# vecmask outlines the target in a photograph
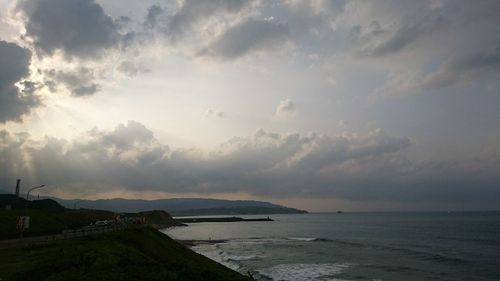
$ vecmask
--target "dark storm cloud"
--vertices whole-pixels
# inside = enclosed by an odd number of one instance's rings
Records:
[[[360,36],[355,39],[363,46],[356,52],[362,56],[367,56],[374,57],[388,55],[400,51],[419,39],[419,37],[425,35],[439,27],[439,17],[434,17],[430,15],[427,20],[423,20],[415,23],[406,23],[396,28],[396,31],[385,30],[380,27],[379,23],[375,21],[369,26],[369,30],[362,35],[357,34],[361,32],[358,26],[353,28],[353,35]],[[367,44],[363,44],[363,42],[367,42]]]
[[[161,7],[157,5],[154,5],[150,7],[149,6],[148,11],[146,16],[145,25],[150,28],[154,28],[157,24],[158,17],[162,15],[164,12],[164,11]]]
[[[115,24],[114,20],[103,11],[102,7],[93,0],[22,0],[18,2],[17,9],[23,16],[26,32],[26,36],[32,41],[37,52],[42,55],[52,55],[57,51],[61,51],[68,57],[93,58],[102,56],[102,51],[115,48],[127,41],[128,35],[122,35],[119,31],[119,27]]]
[[[353,26],[351,30],[351,35],[354,42],[353,52],[357,55],[363,57],[380,57],[393,54],[413,47],[415,43],[420,41],[448,26],[454,21],[454,17],[450,13],[448,7],[434,7],[427,1],[404,1],[399,5],[391,5],[391,2],[386,1],[374,6],[378,10],[382,10],[385,6],[389,11],[384,11],[379,14],[375,13],[371,22],[367,24]],[[362,22],[370,19],[361,19]]]
[[[408,49],[414,48],[416,43],[426,40],[447,40],[438,38],[454,32],[461,32],[462,39],[474,38],[477,34],[467,34],[467,27],[475,24],[494,23],[499,24],[499,18],[494,15],[500,13],[500,3],[496,1],[481,1],[477,2],[465,1],[445,1],[441,2],[423,1],[403,1],[398,5],[394,5],[389,1],[382,1],[373,5],[380,13],[374,13],[372,21],[364,26],[356,25],[352,27],[351,34],[355,44],[354,50],[357,55],[368,57],[378,57],[393,54]],[[386,20],[385,24],[380,23],[379,19]],[[437,33],[439,37],[429,38]],[[385,6],[388,11],[383,11]]]
[[[47,79],[46,84],[52,92],[57,91],[56,85],[61,84],[65,86],[72,95],[77,97],[86,96],[92,95],[99,91],[99,85],[95,82],[96,78],[93,70],[85,67],[81,67],[77,69],[70,71],[64,71],[52,69],[44,72]]]
[[[392,137],[378,130],[364,136],[353,135],[332,137],[321,135],[279,134],[258,130],[253,136],[245,138],[233,138],[208,155],[201,157],[199,152],[188,149],[171,150],[157,141],[150,130],[140,123],[132,121],[111,131],[90,130],[72,142],[60,139],[48,138],[40,142],[35,141],[25,134],[11,134],[5,131],[0,132],[0,166],[4,172],[0,180],[2,185],[7,186],[17,177],[32,177],[26,182],[37,181],[61,187],[67,192],[77,194],[86,191],[81,186],[93,186],[97,188],[88,192],[103,192],[115,188],[133,190],[150,190],[174,192],[199,192],[209,194],[219,192],[243,192],[280,198],[287,197],[333,197],[357,200],[372,200],[376,199],[402,201],[429,200],[447,202],[457,202],[471,199],[490,200],[498,197],[500,158],[494,155],[450,161],[436,161],[414,162],[404,157],[401,152],[412,144],[408,138]]]
[[[496,49],[489,51],[478,53],[456,58],[444,63],[441,67],[441,69],[434,73],[429,74],[423,83],[423,86],[433,88],[444,87],[460,83],[461,82],[468,82],[479,76],[489,75],[491,76],[497,74],[500,69],[500,45]]]
[[[249,19],[229,29],[212,43],[208,48],[201,51],[199,55],[208,55],[224,59],[236,59],[250,52],[272,48],[284,43],[287,39],[289,35],[289,29],[287,25],[267,20],[261,20]]]
[[[29,67],[31,59],[31,52],[27,49],[21,47],[15,44],[4,41],[0,41],[0,123],[4,123],[8,121],[20,121],[23,115],[29,113],[32,108],[37,106],[40,102],[38,98],[33,93],[36,87],[34,83],[30,81],[22,81],[23,78],[27,78],[29,74]],[[15,85],[17,82],[21,82],[22,90]]]

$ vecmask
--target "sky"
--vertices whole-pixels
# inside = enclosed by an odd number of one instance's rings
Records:
[[[66,198],[138,198],[149,199],[187,197],[263,200],[313,211],[499,210],[500,203],[500,2],[495,0],[370,1],[316,0],[209,0],[205,1],[115,0],[0,0],[0,190],[14,190],[16,178],[22,178],[22,189],[45,184],[39,193]]]

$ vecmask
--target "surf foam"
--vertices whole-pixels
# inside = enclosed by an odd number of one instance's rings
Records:
[[[224,254],[224,251],[220,249],[217,245],[218,244],[201,244],[203,245],[198,245],[191,247],[192,250],[198,253],[227,267],[236,271],[240,271],[240,266],[237,264],[227,259]]]
[[[323,263],[321,264],[280,264],[266,269],[258,270],[259,274],[277,281],[340,281],[340,279],[334,277],[349,266],[345,264],[329,263]]]

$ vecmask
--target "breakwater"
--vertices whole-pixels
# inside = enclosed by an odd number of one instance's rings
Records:
[[[176,221],[180,223],[192,223],[213,222],[237,222],[268,221],[272,221],[274,220],[268,217],[266,218],[252,218],[230,217],[206,217],[202,218],[198,217],[199,218],[175,218],[175,222]]]

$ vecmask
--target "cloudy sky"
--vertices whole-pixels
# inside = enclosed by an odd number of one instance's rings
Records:
[[[23,178],[23,188],[41,184],[48,185],[41,193],[68,198],[143,198],[200,197],[265,200],[314,211],[353,210],[449,210],[500,209],[500,0],[373,1],[281,0],[274,1],[228,0],[193,1],[125,0],[0,0],[0,190],[13,190],[16,178]]]

